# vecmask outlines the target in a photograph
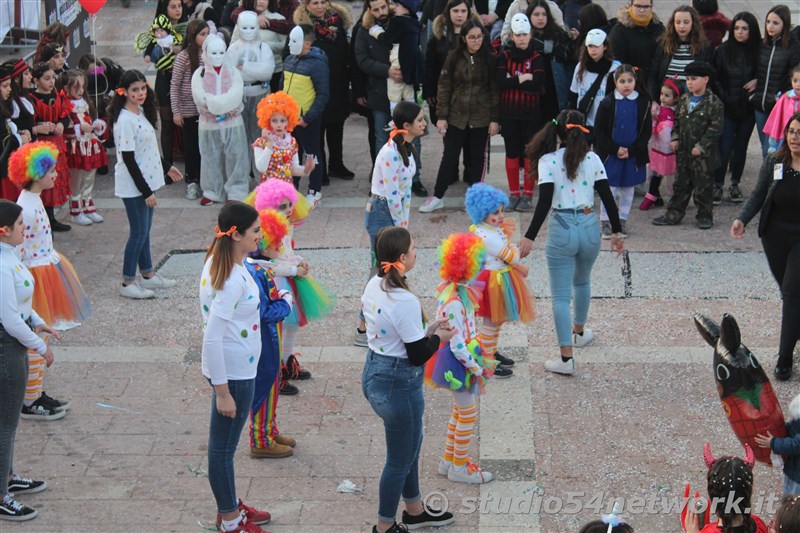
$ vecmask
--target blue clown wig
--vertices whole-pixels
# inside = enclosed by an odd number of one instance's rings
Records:
[[[469,188],[466,193],[465,202],[466,210],[468,215],[474,224],[482,222],[488,215],[497,211],[500,206],[507,207],[509,202],[508,196],[500,190],[490,185],[483,183],[476,183]]]

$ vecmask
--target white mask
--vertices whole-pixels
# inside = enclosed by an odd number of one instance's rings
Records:
[[[172,34],[168,34],[167,36],[160,38],[156,40],[157,44],[163,48],[169,48],[173,45],[174,41],[174,37]]]
[[[237,18],[237,26],[241,40],[248,42],[256,40],[258,36],[259,27],[256,13],[251,11],[242,11]]]
[[[213,67],[221,67],[224,61],[226,49],[225,43],[223,39],[215,35],[209,35],[206,39],[203,46],[207,64]]]
[[[289,53],[296,56],[301,54],[303,47],[304,39],[303,30],[299,26],[295,26],[291,31],[289,35]]]

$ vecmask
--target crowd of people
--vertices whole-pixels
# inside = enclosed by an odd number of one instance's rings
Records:
[[[95,176],[109,173],[108,148],[115,148],[114,194],[122,199],[129,224],[119,294],[141,300],[177,284],[155,272],[149,240],[160,187],[185,180],[187,200],[222,206],[199,285],[203,324],[203,374],[213,388],[209,444],[209,476],[220,530],[259,533],[271,515],[248,506],[236,495],[233,458],[243,426],[250,420],[251,454],[258,459],[291,456],[297,440],[277,431],[277,396],[299,392],[289,381],[311,378],[293,350],[298,329],[330,312],[335,298],[310,275],[311,264],[294,252],[293,230],[319,205],[331,179],[353,180],[342,153],[346,120],[352,111],[367,117],[372,172],[365,227],[370,237],[370,276],[364,290],[354,344],[368,348],[362,379],[363,393],[386,427],[387,459],[380,482],[377,533],[451,524],[455,517],[421,503],[418,472],[424,408],[423,383],[452,391],[453,408],[437,473],[456,483],[488,483],[494,476],[467,458],[481,393],[488,379],[512,377],[514,361],[498,351],[499,333],[504,323],[536,319],[524,264],[543,223],[548,220],[546,254],[559,356],[544,363],[545,371],[568,376],[577,372],[573,352],[594,340],[588,324],[592,269],[604,238],[621,254],[637,185],[649,188],[638,209],[667,208],[651,222],[659,227],[680,224],[693,195],[698,229],[711,229],[729,171],[728,199],[745,203],[729,231],[737,239],[760,211],[759,236],[784,301],[776,379],[790,379],[800,328],[800,234],[794,200],[800,175],[800,27],[792,29],[789,7],[777,4],[766,12],[762,34],[756,14],[741,11],[730,20],[719,12],[716,0],[697,0],[675,9],[664,24],[654,12],[652,0],[632,0],[612,17],[588,1],[368,0],[354,24],[348,7],[325,0],[159,0],[151,27],[136,37],[134,47],[156,71],[154,88],[135,64],[122,67],[110,58],[68,57],[68,29],[57,22],[44,30],[32,64],[17,58],[0,64],[0,243],[3,301],[0,307],[0,388],[10,408],[3,411],[0,445],[0,519],[24,521],[38,514],[14,495],[44,491],[47,483],[17,476],[12,467],[14,434],[20,418],[47,421],[64,417],[71,405],[43,392],[44,371],[54,360],[50,339],[88,319],[92,307],[69,260],[53,249],[53,232],[69,231],[72,226],[56,219],[56,208],[68,205],[70,223],[86,227],[105,221],[92,200]],[[441,242],[436,317],[429,322],[405,275],[416,263],[415,243],[408,230],[412,195],[425,198],[420,213],[441,210],[448,187],[459,180],[459,160],[464,164],[465,206],[473,225]],[[745,498],[752,496],[752,459],[709,460],[709,497],[732,471]],[[432,129],[442,136],[443,152],[430,197],[422,179],[422,141]],[[747,145],[756,127],[764,160],[752,195],[745,200],[741,187]],[[490,138],[503,135],[507,189],[485,185]],[[748,513],[718,515],[723,526],[766,532],[763,522]],[[507,211],[533,212],[529,226],[517,245]],[[612,516],[581,531],[633,531]],[[778,511],[780,524],[799,520],[792,498]],[[685,520],[686,531],[701,531],[704,522],[691,512]],[[784,449],[791,446],[763,436],[763,446]],[[406,503],[401,524],[394,521],[400,499]],[[800,481],[793,478],[785,493],[796,495]],[[664,201],[665,176],[675,181]],[[595,194],[602,200],[599,220],[594,210]]]

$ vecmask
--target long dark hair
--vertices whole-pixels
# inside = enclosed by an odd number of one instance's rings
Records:
[[[586,71],[587,67],[593,59],[590,56],[586,45],[582,44],[580,47],[578,68],[577,66],[576,78],[579,82],[583,82],[583,77]],[[614,58],[608,35],[606,35],[606,38],[603,44],[605,48],[602,58],[612,62]],[[583,41],[579,42],[585,42],[585,36]],[[605,75],[601,73],[600,75]]]
[[[159,15],[164,15],[169,19],[167,12],[168,6],[171,0],[157,0],[157,6],[155,16],[156,19]],[[181,0],[182,14],[180,20],[177,22],[185,22],[188,18],[187,8]]]
[[[767,44],[773,44],[772,37],[771,38],[766,30],[766,21],[769,14],[775,14],[782,20],[783,24],[782,33],[780,37],[780,44],[783,49],[788,48],[790,39],[791,19],[791,13],[789,9],[786,5],[781,4],[773,7],[770,9],[765,17],[765,23],[764,42]]]
[[[456,47],[450,51],[445,61],[443,68],[451,73],[456,62],[461,60],[465,51],[467,50],[467,33],[474,28],[478,28],[483,34],[483,38],[480,49],[472,56],[480,63],[489,69],[492,52],[488,34],[486,34],[482,24],[469,17],[462,27],[457,42]],[[494,76],[494,71],[491,75]]]
[[[473,11],[472,5],[469,0],[449,0],[445,6],[444,10],[442,11],[443,21],[446,28],[445,38],[450,45],[451,50],[457,45],[458,36],[455,32],[450,15],[450,11],[454,8],[462,4],[466,6],[468,11],[467,20],[468,22],[471,18]],[[463,26],[461,32],[463,35]]]
[[[544,28],[540,30],[532,26],[532,33],[540,31],[542,36],[546,39],[551,39],[555,40],[562,39],[566,36],[566,32],[557,25],[553,19],[552,12],[548,3],[544,0],[535,0],[530,3],[526,11],[526,16],[530,19],[533,10],[538,7],[544,8],[547,18],[547,22]]]
[[[16,101],[18,105],[21,105],[20,98],[26,96],[29,90],[23,87],[23,76],[26,70],[24,70],[12,78],[11,88],[12,90],[12,98]],[[20,59],[15,58],[11,61],[19,61]]]
[[[792,154],[788,146],[788,142],[784,141],[780,148],[774,154],[776,161],[782,163],[786,169],[792,164]],[[783,132],[783,137],[785,141],[787,138],[787,133],[792,122],[796,121],[800,122],[800,112],[797,112],[790,117],[785,126]]]
[[[35,64],[31,70],[32,78],[35,80],[41,78],[47,71],[51,71],[55,72],[53,68],[49,63],[45,62],[40,62]],[[55,93],[55,88],[53,90]],[[38,89],[38,85],[36,88]]]
[[[187,24],[186,48],[190,63],[191,73],[193,73],[199,66],[199,59],[202,53],[201,47],[196,44],[196,36],[204,30],[209,27],[206,21],[199,19],[194,19]]]
[[[158,103],[156,100],[156,95],[152,89],[148,84],[147,89],[147,96],[142,107],[145,117],[155,129],[158,119]],[[127,97],[118,93],[115,91],[107,110],[107,114],[109,119],[109,125],[112,129],[127,101]],[[127,90],[134,82],[143,82],[147,83],[145,76],[138,70],[132,69],[124,72],[120,79],[119,88]]]
[[[83,80],[84,88],[84,101],[87,103],[89,114],[93,120],[98,118],[97,113],[92,98],[88,98],[88,81],[86,73],[79,69],[69,69],[62,72],[59,78],[58,82],[60,86],[66,94],[67,98],[70,98],[70,87],[76,84],[78,80]]]
[[[590,3],[581,7],[578,16],[578,22],[579,34],[575,41],[577,45],[574,57],[580,61],[580,57],[585,46],[585,42],[586,36],[591,29],[601,29],[608,33],[608,19],[605,10],[599,4]]]
[[[659,38],[663,50],[665,54],[670,56],[674,55],[682,41],[675,30],[674,18],[677,13],[689,13],[692,21],[692,27],[689,36],[689,43],[691,56],[695,57],[704,49],[708,46],[708,41],[705,35],[700,17],[697,11],[692,7],[688,5],[682,5],[674,9],[665,30]]]
[[[526,156],[530,159],[532,167],[538,164],[538,160],[545,154],[555,152],[558,148],[559,138],[565,150],[563,159],[568,178],[572,181],[576,179],[579,166],[589,151],[589,147],[586,136],[580,128],[576,127],[567,129],[567,125],[585,126],[585,119],[583,114],[575,110],[563,110],[555,119],[549,122],[537,133],[526,147]]]
[[[213,260],[210,269],[211,285],[213,289],[219,290],[223,288],[233,269],[235,260],[234,253],[234,239],[230,236],[224,235],[214,239],[207,252],[206,259],[213,256]],[[225,204],[221,209],[218,215],[218,227],[220,232],[226,232],[235,226],[240,234],[244,234],[258,219],[258,212],[252,207],[242,202],[233,201]]]
[[[394,263],[400,259],[401,255],[408,253],[412,242],[411,236],[407,229],[399,226],[389,226],[380,230],[376,236],[375,251],[376,259],[376,263],[379,267],[382,262]],[[390,268],[385,273],[382,268],[378,268],[378,276],[383,278],[381,285],[384,291],[397,288],[410,291],[407,281],[403,273],[394,268]]]
[[[5,199],[0,199],[0,227],[12,227],[22,212],[22,207],[15,203]]]
[[[405,123],[413,124],[422,109],[421,106],[413,102],[405,101],[401,101],[396,106],[391,116],[396,128],[402,129]],[[393,139],[403,160],[403,165],[408,166],[410,156],[417,157],[416,151],[414,147],[411,143],[405,141],[405,138],[401,135],[396,135]]]
[[[0,97],[0,117],[7,119],[11,118],[12,112],[12,107],[11,102],[13,99],[13,94],[9,94],[9,98],[6,100],[2,100]],[[9,81],[10,85],[13,85],[13,82]]]
[[[782,501],[775,515],[774,528],[775,531],[800,531],[800,505],[797,504],[800,500],[800,496],[795,495],[793,496],[785,496]]]
[[[727,43],[724,49],[725,59],[729,62],[735,61],[735,54],[736,50],[735,45],[739,45],[734,36],[734,29],[737,21],[743,21],[748,25],[749,33],[748,41],[742,44],[748,62],[755,63],[762,38],[756,17],[751,12],[743,11],[736,14],[732,19],[728,35]]]
[[[753,476],[752,469],[739,457],[719,457],[710,467],[707,474],[707,486],[709,499],[713,502],[718,502],[714,510],[717,517],[722,520],[722,533],[731,533],[733,529],[731,523],[736,516],[740,514],[743,519],[745,533],[755,533],[756,525],[750,513],[752,508],[751,501],[753,490]],[[735,509],[731,507],[735,501],[737,505]]]

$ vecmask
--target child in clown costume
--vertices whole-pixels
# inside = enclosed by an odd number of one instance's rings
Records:
[[[246,137],[242,116],[243,82],[239,71],[226,60],[226,42],[218,35],[209,35],[203,44],[203,66],[197,69],[192,76],[192,95],[199,112],[199,144],[202,160],[200,183],[203,193],[200,205],[209,205],[230,200],[242,200],[247,196],[249,189],[250,160],[247,152],[249,143]]]
[[[480,337],[486,353],[496,359],[499,365],[495,371],[495,377],[502,378],[511,376],[513,372],[510,368],[515,362],[496,351],[500,329],[503,323],[513,321],[531,322],[535,317],[533,298],[525,280],[529,270],[520,264],[520,255],[518,247],[509,241],[514,232],[513,220],[504,220],[503,209],[508,205],[508,197],[500,190],[487,184],[478,183],[468,189],[465,199],[466,211],[473,223],[469,230],[482,239],[487,248],[487,259],[485,268],[477,278],[477,284],[484,289],[479,311],[482,321],[480,328]]]
[[[34,279],[33,309],[45,321],[56,329],[65,330],[76,327],[91,314],[91,305],[72,266],[66,258],[54,250],[50,224],[40,194],[54,186],[57,174],[58,149],[52,143],[40,141],[24,145],[11,155],[8,166],[9,179],[22,190],[16,202],[22,207],[23,222],[25,227],[23,243],[19,250],[22,261],[28,268]],[[50,398],[43,390],[43,376],[46,365],[44,358],[34,351],[29,351],[29,373],[22,415],[22,419],[43,420],[54,420],[63,417],[71,404]]]
[[[431,386],[449,389],[453,395],[453,411],[448,425],[445,451],[439,462],[438,473],[455,482],[470,483],[486,483],[493,479],[491,472],[484,472],[467,457],[473,430],[477,420],[476,396],[482,389],[486,377],[494,372],[495,360],[484,355],[477,331],[475,313],[480,303],[480,292],[471,284],[482,270],[487,256],[486,248],[480,237],[471,233],[456,233],[447,237],[438,248],[439,273],[443,281],[437,289],[437,319],[448,321],[456,332],[449,342],[440,346],[438,352],[426,363],[425,380]]]
[[[279,91],[263,98],[257,108],[258,124],[262,129],[262,135],[253,144],[255,164],[260,176],[261,183],[269,179],[279,179],[295,185],[299,185],[299,178],[296,184],[294,176],[308,176],[316,165],[312,156],[307,156],[305,166],[299,165],[298,148],[297,140],[290,134],[299,121],[300,114],[298,105],[294,99],[283,91]]]
[[[271,259],[270,266],[279,288],[289,290],[294,298],[294,308],[283,324],[282,333],[282,347],[281,394],[294,395],[300,391],[287,380],[305,380],[310,378],[312,374],[300,365],[297,358],[300,354],[294,352],[295,341],[299,328],[305,326],[308,322],[322,318],[332,310],[334,303],[332,298],[322,286],[309,275],[310,264],[294,252],[294,244],[291,231],[283,238],[279,251],[269,250],[267,254]],[[275,209],[288,217],[293,226],[299,225],[308,213],[310,205],[306,199],[300,195],[292,184],[276,179],[269,179],[255,188],[253,202],[255,207],[259,212],[265,209]]]
[[[260,458],[276,458],[292,456],[295,439],[279,433],[276,422],[276,409],[280,384],[281,352],[281,323],[292,311],[293,298],[289,290],[278,290],[271,272],[269,259],[265,256],[270,250],[278,251],[284,238],[290,231],[289,222],[283,214],[271,209],[264,209],[259,214],[263,236],[257,256],[246,260],[245,266],[259,287],[261,331],[262,340],[261,351],[255,382],[255,388],[251,412],[251,455]]]

